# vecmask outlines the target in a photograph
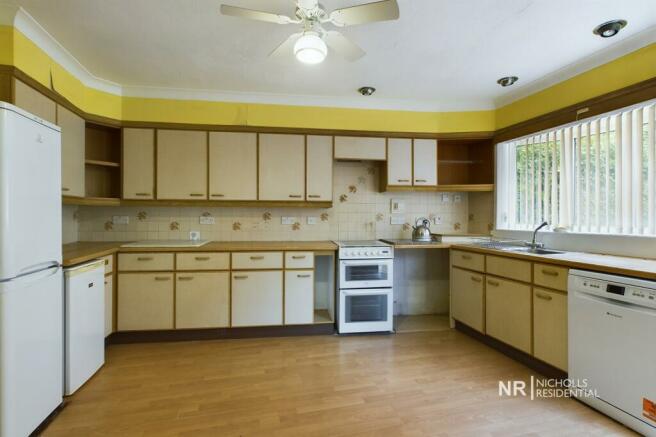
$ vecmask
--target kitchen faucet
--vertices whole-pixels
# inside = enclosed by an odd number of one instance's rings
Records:
[[[544,247],[544,243],[540,243],[536,242],[536,240],[537,234],[539,230],[546,226],[548,226],[548,223],[549,222],[545,221],[542,223],[537,227],[535,229],[533,233],[533,237],[531,242],[529,244],[527,241],[527,245],[533,250]]]

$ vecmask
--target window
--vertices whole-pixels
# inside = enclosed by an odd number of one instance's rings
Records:
[[[655,101],[650,102],[580,121],[497,145],[497,229],[531,229],[544,221],[549,222],[553,228],[560,227],[572,232],[608,234],[656,235],[656,186]]]

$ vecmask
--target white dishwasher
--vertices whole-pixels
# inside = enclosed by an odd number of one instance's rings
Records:
[[[570,270],[568,287],[569,361],[569,378],[578,387],[593,391],[594,395],[585,396],[579,393],[578,399],[645,435],[656,436],[656,282],[586,271]]]
[[[104,363],[105,302],[104,291],[104,263],[101,259],[64,269],[65,287],[64,318],[64,395],[71,395],[89,379]]]

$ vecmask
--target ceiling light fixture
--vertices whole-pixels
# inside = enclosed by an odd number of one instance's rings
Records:
[[[325,43],[318,33],[313,31],[308,31],[303,34],[296,42],[294,45],[294,54],[299,61],[308,64],[317,64],[323,62],[327,55],[327,47]]]
[[[360,88],[359,87],[358,91],[361,95],[366,96],[370,96],[377,90],[373,87],[369,86],[364,86]]]
[[[517,76],[506,76],[508,77],[503,77],[497,80],[497,83],[503,87],[507,87],[512,85],[519,80]]]
[[[607,38],[615,36],[619,31],[627,25],[627,21],[620,19],[618,20],[613,20],[603,23],[599,25],[593,29],[593,34],[598,35],[603,38]]]

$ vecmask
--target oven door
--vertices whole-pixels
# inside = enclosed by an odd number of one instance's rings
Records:
[[[393,293],[391,288],[385,289],[366,289],[362,290],[352,289],[346,289],[340,290],[339,302],[338,333],[386,332],[393,332]]]
[[[378,259],[376,260],[343,260],[339,262],[340,267],[339,276],[339,288],[344,289],[381,288],[393,287],[393,259]]]

